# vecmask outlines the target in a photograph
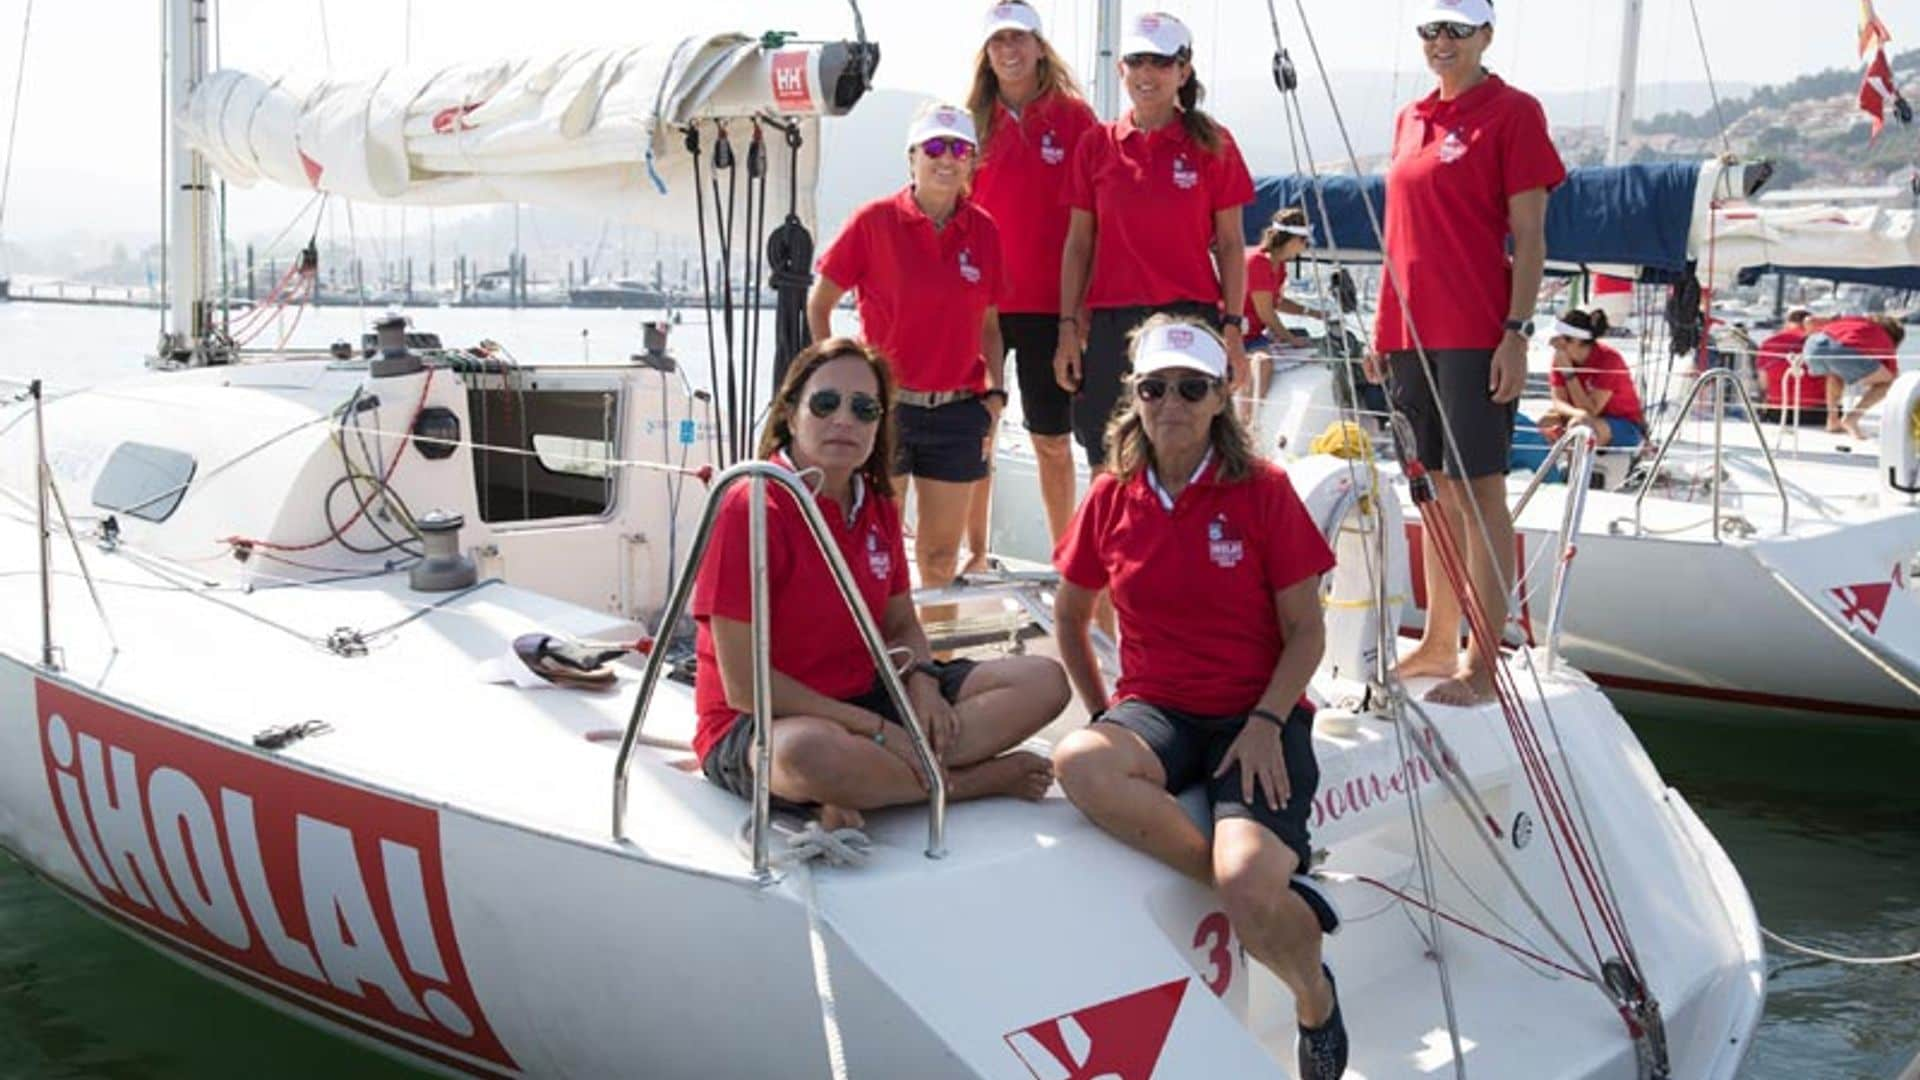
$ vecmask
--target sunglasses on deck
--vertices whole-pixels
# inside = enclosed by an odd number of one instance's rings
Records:
[[[1123,56],[1122,61],[1125,66],[1131,68],[1146,66],[1163,70],[1171,68],[1179,61],[1179,57],[1152,53],[1136,53]]]
[[[821,389],[808,396],[806,405],[814,417],[825,419],[839,411],[844,399],[854,420],[866,424],[875,423],[882,417],[884,410],[882,403],[874,396],[863,392],[855,392],[847,396],[834,389]]]
[[[1137,397],[1144,402],[1158,402],[1166,396],[1170,388],[1176,390],[1182,399],[1190,403],[1200,403],[1220,384],[1218,379],[1201,376],[1190,376],[1174,380],[1155,377],[1140,378],[1134,382],[1134,389]]]
[[[931,158],[936,159],[943,157],[950,153],[957,160],[965,160],[973,154],[974,146],[969,141],[955,137],[936,137],[927,140],[919,145],[922,152]]]
[[[1474,36],[1482,28],[1450,21],[1439,21],[1418,26],[1415,30],[1422,40],[1433,41],[1444,35],[1452,40],[1465,40]]]

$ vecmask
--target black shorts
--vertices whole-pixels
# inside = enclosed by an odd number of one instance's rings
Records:
[[[726,790],[743,798],[751,799],[753,792],[753,770],[751,764],[753,741],[753,724],[751,715],[741,714],[711,748],[702,764],[703,772],[708,780]],[[950,703],[958,700],[963,685],[977,665],[976,660],[933,661],[942,695]],[[846,702],[877,714],[891,723],[900,723],[902,719],[878,676],[867,692]],[[776,797],[772,801],[776,808],[791,811],[806,811],[809,807]]]
[[[1072,429],[1072,395],[1060,387],[1055,377],[1053,362],[1057,348],[1060,325],[1059,316],[1051,313],[1003,313],[1000,317],[1001,330],[1007,351],[1013,355],[1025,424],[1031,434],[1043,436],[1068,435]]]
[[[1087,347],[1082,358],[1082,383],[1073,399],[1072,424],[1074,434],[1085,451],[1090,467],[1098,470],[1105,462],[1104,436],[1108,424],[1120,403],[1124,379],[1131,373],[1130,348],[1132,333],[1153,315],[1161,313],[1200,319],[1217,329],[1220,313],[1216,304],[1184,301],[1161,306],[1139,306],[1095,309],[1091,312]]]
[[[1390,391],[1395,408],[1407,418],[1414,432],[1415,454],[1427,470],[1455,477],[1473,478],[1507,473],[1518,401],[1495,404],[1488,389],[1493,350],[1429,350],[1427,354],[1433,373],[1433,385],[1429,384],[1416,351],[1390,352]],[[1459,460],[1448,448],[1445,428],[1450,426]]]
[[[970,398],[931,408],[902,404],[895,408],[897,439],[895,474],[902,477],[913,476],[941,482],[970,483],[987,476],[989,463],[985,443],[991,428],[991,413],[978,398]]]
[[[1209,718],[1128,698],[1109,708],[1099,722],[1114,724],[1138,735],[1159,760],[1167,777],[1166,790],[1175,794],[1194,784],[1205,783],[1215,822],[1227,818],[1248,818],[1271,830],[1300,859],[1296,872],[1303,873],[1312,865],[1308,825],[1319,780],[1319,771],[1311,740],[1313,710],[1296,704],[1281,732],[1290,790],[1288,801],[1277,811],[1270,808],[1262,789],[1250,805],[1243,798],[1239,765],[1217,778],[1211,776],[1246,723],[1268,723],[1241,715]]]

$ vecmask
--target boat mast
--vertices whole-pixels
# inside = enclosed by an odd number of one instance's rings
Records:
[[[1101,119],[1106,122],[1117,117],[1119,108],[1119,91],[1117,69],[1120,22],[1120,0],[1096,0],[1096,27],[1093,84],[1093,106]]]
[[[1626,147],[1632,131],[1638,60],[1644,0],[1622,0],[1623,14],[1619,63],[1607,135],[1606,165],[1625,165]]]
[[[168,148],[168,258],[166,271],[170,290],[169,317],[160,345],[160,359],[200,364],[208,361],[207,344],[213,325],[212,303],[208,293],[213,244],[209,173],[204,158],[175,133],[173,120],[208,72],[208,0],[169,0],[167,10],[165,72],[168,97],[167,122],[161,136]]]

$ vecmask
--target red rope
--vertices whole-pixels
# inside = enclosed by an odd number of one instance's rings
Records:
[[[1445,911],[1371,877],[1363,875],[1352,875],[1354,880],[1377,888],[1405,902],[1420,908],[1454,925],[1534,962],[1576,979],[1590,982],[1595,981],[1586,974],[1558,963],[1532,950],[1495,935]]]

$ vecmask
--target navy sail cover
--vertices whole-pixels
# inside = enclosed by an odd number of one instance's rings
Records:
[[[1566,182],[1550,194],[1547,216],[1547,256],[1551,262],[1573,265],[1631,265],[1654,271],[1656,277],[1688,271],[1688,239],[1694,216],[1699,163],[1573,168]],[[1385,181],[1382,175],[1313,177],[1293,174],[1258,178],[1254,201],[1244,209],[1243,223],[1250,240],[1256,240],[1275,212],[1290,206],[1304,206],[1314,231],[1314,247],[1378,254],[1380,247],[1367,204],[1370,199],[1375,216],[1385,214]],[[1321,221],[1323,198],[1327,220]]]

